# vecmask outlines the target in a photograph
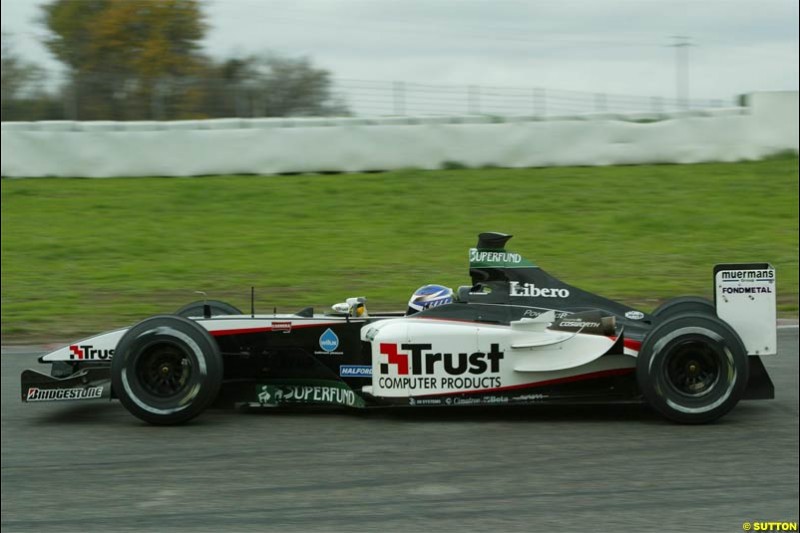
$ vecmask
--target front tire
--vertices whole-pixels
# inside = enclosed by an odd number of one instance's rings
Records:
[[[649,404],[667,418],[680,423],[697,424],[713,421],[730,411],[742,397],[747,386],[749,367],[745,348],[737,333],[726,323],[716,317],[703,314],[681,314],[670,318],[658,324],[648,335],[643,343],[637,359],[637,381],[640,389]]]
[[[186,318],[171,315],[148,318],[129,329],[118,343],[111,365],[112,385],[114,392],[124,406],[135,416],[151,424],[162,425],[181,424],[197,416],[213,402],[219,391],[223,376],[223,360],[216,342],[204,327]]]

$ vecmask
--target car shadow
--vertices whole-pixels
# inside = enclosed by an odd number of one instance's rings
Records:
[[[458,407],[436,407],[392,409],[368,413],[369,416],[383,417],[387,419],[412,420],[419,422],[467,421],[478,422],[502,421],[531,423],[542,422],[565,422],[630,421],[636,421],[654,423],[662,423],[663,419],[646,406],[639,404],[602,404],[582,405],[539,405],[494,407],[490,406]]]
[[[669,423],[646,405],[638,404],[581,404],[572,405],[480,406],[390,407],[372,407],[364,409],[330,408],[303,406],[289,406],[277,408],[240,407],[236,410],[244,414],[256,416],[322,416],[336,413],[360,418],[389,421],[423,423],[458,422],[489,422],[504,421],[525,423],[548,422],[571,422],[624,421],[641,422],[651,424]]]
[[[25,417],[31,424],[52,425],[59,425],[78,424],[87,425],[100,424],[104,425],[118,421],[127,413],[119,404],[110,402],[88,402],[83,404],[65,405],[44,409],[40,412],[35,412]]]
[[[529,405],[521,406],[487,406],[373,407],[362,409],[339,407],[307,406],[285,406],[274,408],[240,406],[236,407],[212,407],[198,417],[180,426],[185,427],[220,426],[238,423],[236,418],[243,416],[290,417],[303,418],[332,417],[382,421],[386,422],[426,424],[467,422],[474,423],[502,421],[516,423],[568,423],[573,424],[603,422],[627,422],[651,425],[669,425],[674,424],[644,404],[624,404]],[[126,426],[137,425],[154,428],[171,426],[154,426],[138,419],[129,413],[117,402],[65,406],[37,413],[25,418],[27,424],[35,426],[81,425],[88,426]],[[756,406],[740,405],[734,412],[713,423],[723,425],[745,423],[761,413]]]

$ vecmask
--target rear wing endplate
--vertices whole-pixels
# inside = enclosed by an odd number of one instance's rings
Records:
[[[768,263],[746,263],[742,264],[719,264],[714,267],[715,306],[718,317],[731,325],[741,338],[749,355],[773,355],[777,353],[776,298],[776,282],[775,269]]]

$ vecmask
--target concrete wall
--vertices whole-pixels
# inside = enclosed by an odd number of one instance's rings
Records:
[[[230,119],[165,122],[61,122],[2,123],[2,154],[0,174],[10,177],[78,177],[179,176],[246,173],[263,174],[294,172],[385,170],[404,167],[439,168],[447,161],[472,166],[534,167],[540,166],[593,165],[753,160],[784,150],[798,151],[798,92],[776,92],[748,95],[747,107],[663,115],[590,115],[579,117],[476,117],[345,119]]]

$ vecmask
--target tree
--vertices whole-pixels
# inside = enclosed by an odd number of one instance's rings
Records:
[[[190,92],[186,94],[163,94],[163,87],[174,85],[174,80],[195,76],[204,69],[207,60],[198,52],[207,27],[198,0],[55,0],[42,8],[42,21],[51,34],[44,41],[50,51],[69,68],[74,118],[87,119],[163,118],[165,98],[182,104],[185,109],[177,108],[178,113],[185,112],[198,97]]]
[[[10,36],[7,32],[2,32],[2,53],[1,58],[2,68],[2,80],[1,93],[3,101],[17,99],[25,89],[37,77],[38,69],[33,65],[23,62],[14,51],[10,41]]]
[[[229,93],[234,95],[233,102],[237,115],[277,117],[349,115],[349,111],[344,103],[333,95],[329,71],[314,67],[308,58],[288,58],[272,54],[262,57],[235,58],[225,61],[218,69]]]
[[[335,101],[331,92],[330,73],[326,70],[314,68],[307,58],[294,59],[271,56],[264,61],[267,70],[264,76],[265,115],[270,116],[320,116],[342,114],[348,114],[345,106],[340,102]]]
[[[19,120],[39,118],[43,109],[52,103],[48,98],[43,89],[43,72],[41,68],[20,58],[13,48],[10,35],[5,32],[2,33],[1,74],[2,83],[0,94],[3,120]]]
[[[70,79],[63,89],[67,117],[80,120],[103,119],[163,119],[235,116],[297,116],[347,114],[347,108],[333,97],[329,72],[312,66],[308,58],[294,59],[275,56],[235,58],[217,64],[200,53],[200,44],[207,29],[199,0],[53,0],[42,8],[42,23],[50,31],[44,42],[55,57],[67,66]]]

